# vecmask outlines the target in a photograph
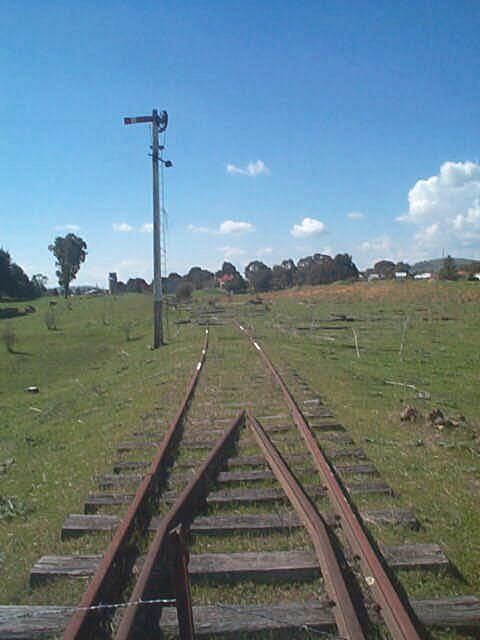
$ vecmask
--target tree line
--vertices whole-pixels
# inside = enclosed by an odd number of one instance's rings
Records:
[[[462,277],[472,280],[476,279],[474,275],[480,273],[480,261],[474,261],[462,265],[460,270],[455,260],[450,254],[443,259],[441,268],[438,271],[438,278],[442,280],[457,280]],[[366,269],[364,273],[366,277],[375,274],[384,279],[394,279],[398,273],[403,273],[407,277],[413,277],[417,271],[407,263],[402,261],[395,263],[389,260],[382,260],[375,263],[373,268]]]
[[[20,266],[11,260],[9,252],[0,247],[0,298],[21,299],[31,299],[41,296],[45,289],[47,278],[41,274],[36,274],[30,279]]]
[[[182,277],[177,273],[171,273],[167,279],[167,292],[170,284],[174,282],[187,294],[195,289],[202,289],[220,286],[224,289],[236,293],[241,293],[250,289],[258,293],[289,288],[294,286],[328,284],[336,281],[358,279],[359,272],[350,255],[346,253],[338,254],[334,257],[324,254],[317,253],[300,259],[296,262],[291,259],[284,260],[279,264],[270,267],[260,260],[254,260],[247,264],[242,275],[232,263],[224,262],[221,269],[214,273],[200,267],[192,267],[186,275]]]
[[[33,275],[31,280],[19,265],[12,261],[10,254],[7,250],[0,248],[0,298],[19,299],[31,299],[43,295],[46,291],[46,285],[48,278],[42,274]],[[70,233],[63,237],[58,236],[48,248],[55,256],[57,269],[56,273],[59,284],[63,290],[65,297],[69,295],[70,284],[76,277],[81,265],[85,261],[87,245],[84,240],[74,234]]]
[[[358,279],[359,272],[349,253],[341,253],[332,257],[326,254],[317,253],[297,260],[287,259],[271,267],[259,260],[253,260],[247,264],[242,275],[232,263],[225,261],[220,269],[215,273],[197,266],[191,268],[187,274],[182,277],[177,273],[170,273],[167,278],[162,278],[163,289],[168,293],[174,293],[180,286],[187,297],[195,289],[213,288],[218,286],[235,293],[242,293],[249,289],[259,293],[274,290],[281,290],[296,286],[328,284],[337,281]],[[0,297],[25,299],[38,297],[46,291],[47,276],[37,273],[30,280],[21,267],[12,261],[9,252],[0,247]],[[80,237],[70,233],[63,237],[56,237],[53,243],[48,248],[54,255],[56,262],[56,275],[66,298],[69,294],[70,287],[87,255],[87,243]],[[407,263],[382,260],[364,272],[365,277],[374,274],[386,279],[394,278],[396,273],[401,272],[411,276],[411,266]],[[118,282],[118,292],[144,292],[152,289],[141,277],[128,280],[127,285]],[[450,255],[446,257],[438,278],[456,280],[459,276],[455,261]],[[480,271],[480,262],[476,261],[463,270],[472,277]]]

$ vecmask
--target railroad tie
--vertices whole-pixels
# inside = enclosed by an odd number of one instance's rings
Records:
[[[312,551],[274,551],[272,552],[220,553],[191,554],[189,564],[189,574],[193,583],[207,579],[214,579],[227,582],[242,580],[255,580],[259,582],[305,580],[318,576],[318,560]],[[63,576],[74,579],[85,579],[93,574],[102,556],[95,554],[89,555],[43,556],[34,565],[30,573],[30,584],[33,585]],[[414,545],[386,546],[381,548],[385,560],[391,569],[410,569],[437,570],[452,567],[442,548],[435,544],[416,544]],[[136,572],[143,562],[142,556],[137,562]]]
[[[302,628],[308,623],[318,631],[332,631],[334,627],[333,616],[330,605],[316,601],[311,603],[294,603],[277,606],[213,605],[195,606],[193,610],[196,636],[233,633]],[[75,609],[70,606],[32,605],[2,605],[0,609],[0,639],[25,638],[40,640],[46,636],[57,636],[63,633]],[[421,623],[431,627],[448,627],[459,630],[477,628],[480,620],[480,600],[473,596],[453,597],[410,600],[410,604]],[[176,634],[177,630],[177,615],[175,610],[167,608],[163,610],[161,627],[163,632]],[[378,614],[372,611],[372,616],[378,618]]]

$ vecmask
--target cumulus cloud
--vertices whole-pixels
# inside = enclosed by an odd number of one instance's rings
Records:
[[[140,232],[143,233],[152,233],[153,231],[153,223],[144,223],[139,229]]]
[[[71,232],[75,232],[80,230],[82,228],[78,225],[74,224],[67,224],[63,225],[58,225],[53,228],[57,231],[62,231],[62,230]]]
[[[315,235],[323,234],[326,230],[325,224],[322,222],[313,218],[305,217],[300,224],[295,224],[290,231],[291,235],[296,238],[306,238]]]
[[[127,223],[125,222],[121,222],[123,223],[114,223],[113,222],[112,227],[115,232],[128,232],[133,231],[133,227]]]
[[[227,234],[239,235],[254,231],[254,227],[251,223],[239,221],[226,220],[221,223],[217,229],[213,229],[206,227],[189,224],[187,228],[190,231],[196,233],[207,233],[219,235],[229,235]]]
[[[232,174],[238,174],[253,177],[263,174],[268,175],[270,172],[268,168],[262,160],[258,160],[255,162],[249,162],[246,166],[240,167],[234,164],[230,163],[226,165],[226,169],[227,173]]]
[[[448,246],[452,248],[471,247],[480,241],[480,165],[474,162],[445,162],[440,168],[439,174],[425,179],[418,180],[408,194],[409,208],[407,212],[396,219],[416,226],[415,241],[421,246]]]
[[[223,247],[219,248],[219,251],[222,252],[225,260],[229,260],[233,258],[241,256],[245,254],[245,250],[240,248],[228,246]]]
[[[253,231],[254,228],[252,224],[246,222],[227,220],[220,224],[218,231],[218,233],[223,234],[240,234]]]
[[[362,219],[365,217],[363,213],[361,212],[356,211],[352,211],[352,212],[347,213],[347,218],[351,220],[355,220]]]

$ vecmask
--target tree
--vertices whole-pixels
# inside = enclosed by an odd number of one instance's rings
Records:
[[[126,291],[129,293],[144,293],[152,290],[146,281],[142,278],[130,278],[126,284]]]
[[[274,265],[272,269],[272,288],[276,290],[284,289],[290,287],[292,282],[291,281],[290,273],[284,269],[281,265]]]
[[[21,267],[12,261],[9,253],[5,249],[0,249],[0,296],[7,296],[11,298],[17,298],[24,299],[37,297],[41,294],[37,289],[34,282],[30,280]]]
[[[438,274],[439,279],[446,280],[458,280],[458,272],[455,260],[449,255],[444,259],[441,269]]]
[[[215,275],[217,278],[226,275],[230,275],[235,276],[238,272],[236,268],[232,263],[226,261],[222,263],[222,268],[218,271],[217,271]]]
[[[475,275],[476,274],[480,273],[480,261],[474,261],[465,266],[465,270],[469,275],[469,280],[476,280]]]
[[[269,291],[272,287],[272,270],[262,262],[257,260],[253,260],[245,267],[245,276],[251,287],[257,292],[264,292]]]
[[[178,302],[187,302],[191,299],[194,289],[194,285],[187,280],[182,280],[182,281],[177,288],[175,294],[176,298]]]
[[[402,261],[399,261],[395,266],[395,273],[402,272],[407,274],[408,275],[410,274],[410,270],[411,268],[409,264]]]
[[[11,260],[10,255],[5,249],[0,249],[0,297],[3,295],[10,295],[11,281],[11,274],[10,270]]]
[[[236,293],[241,293],[245,292],[247,288],[247,284],[245,280],[238,271],[236,272],[231,279],[224,283],[224,289],[229,292]]]
[[[48,281],[48,277],[40,273],[32,276],[32,282],[38,292],[38,295],[41,296],[46,292],[46,285]]]
[[[217,279],[217,282],[221,282],[223,288],[227,291],[235,293],[241,293],[245,291],[247,287],[247,283],[237,270],[234,265],[228,262],[224,262],[221,269],[214,274]],[[228,275],[228,279],[224,277]]]
[[[297,267],[292,259],[282,260],[281,265],[275,265],[272,269],[272,289],[283,289],[293,287]]]
[[[188,273],[185,277],[189,281],[194,285],[195,289],[202,289],[212,287],[214,284],[214,274],[211,272],[200,267],[192,267]]]
[[[29,279],[20,266],[15,263],[11,263],[10,267],[11,279],[11,285],[10,294],[12,297],[23,298],[28,298],[35,297],[36,292],[34,284]]]
[[[87,245],[83,239],[70,232],[64,237],[57,237],[52,245],[47,248],[53,253],[56,259],[56,265],[58,268],[56,272],[60,286],[63,287],[65,298],[69,296],[69,289],[71,281],[75,279],[81,265],[85,260],[87,253]]]
[[[163,289],[167,294],[171,294],[175,293],[177,288],[180,284],[182,278],[179,274],[175,272],[171,272],[167,278],[162,278],[162,285]]]
[[[333,267],[334,273],[334,280],[339,280],[358,279],[359,272],[355,264],[352,259],[352,256],[346,253],[342,254],[337,254],[334,259],[334,263]]]
[[[395,265],[392,261],[386,260],[382,260],[374,264],[374,271],[380,276],[387,279],[393,279],[395,274]]]
[[[334,281],[335,277],[334,266],[334,260],[329,256],[321,254],[314,254],[312,263],[308,274],[307,275],[307,280],[311,285],[326,284]]]

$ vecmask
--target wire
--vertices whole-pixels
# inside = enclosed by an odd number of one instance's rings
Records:
[[[161,188],[160,217],[161,251],[161,269],[166,279],[167,275],[167,242],[168,216],[166,206],[166,191],[164,170],[165,166],[163,160],[163,151],[166,146],[166,132],[163,132],[160,155],[161,174],[160,179]],[[167,339],[170,339],[169,314],[169,309],[167,304],[165,310],[165,320]]]
[[[167,244],[166,239],[168,228],[168,215],[166,207],[166,189],[164,173],[165,166],[163,161],[163,148],[160,152],[161,166],[161,201],[160,205],[161,217],[161,251],[163,272],[166,277],[167,273]],[[166,132],[163,132],[162,148],[166,147]]]

